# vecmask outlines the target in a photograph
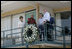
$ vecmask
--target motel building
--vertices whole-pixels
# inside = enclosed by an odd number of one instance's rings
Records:
[[[1,1],[1,47],[4,48],[27,48],[25,47],[30,48],[71,48],[71,1]],[[32,17],[31,16],[32,13],[34,15],[34,19],[35,19],[37,24],[39,17],[39,13],[43,13],[43,9],[45,9],[50,13],[53,18],[54,16],[55,22],[55,30],[53,30],[53,35],[52,35],[54,40],[52,41],[39,41],[34,44],[35,43],[32,44],[31,42],[30,44],[25,42],[22,42],[22,39],[18,37],[21,37],[21,33],[20,30],[22,29],[16,29],[14,28],[18,28],[18,23],[20,15],[21,16],[23,16],[23,19],[26,24],[27,27],[28,23],[27,25],[28,18]],[[67,25],[67,28],[69,31],[67,35],[66,34],[64,31],[64,29]],[[24,44],[22,46],[22,43],[26,43]]]

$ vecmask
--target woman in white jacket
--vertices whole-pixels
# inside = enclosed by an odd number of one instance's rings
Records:
[[[21,36],[20,40],[21,38],[20,42],[21,41],[23,45],[24,41],[23,36],[24,38],[23,33],[23,31],[25,26],[25,22],[23,20],[23,16],[20,16],[19,19],[20,21],[18,23],[18,28],[20,28],[20,30],[19,30],[21,33],[19,35],[20,38]]]

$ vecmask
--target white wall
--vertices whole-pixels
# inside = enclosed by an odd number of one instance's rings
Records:
[[[10,16],[6,16],[8,17],[1,18],[1,31],[6,30],[12,29],[11,28],[11,17]],[[6,35],[11,33],[11,31],[6,31],[5,34],[5,38],[6,36]],[[3,33],[2,31],[1,34],[2,32],[1,36],[4,36],[2,35]]]
[[[56,16],[56,25],[61,27],[61,17],[60,13],[57,13]],[[62,29],[58,27],[56,27],[56,30],[61,31]],[[59,32],[57,32],[57,35],[61,35],[61,33]]]

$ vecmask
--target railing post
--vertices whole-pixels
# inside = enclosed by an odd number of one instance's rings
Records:
[[[12,32],[12,28],[11,30],[11,37],[12,43],[14,46],[14,42],[15,42],[12,36],[13,35]]]
[[[5,34],[3,30],[3,32],[3,48],[4,46],[4,42]]]
[[[51,32],[52,40],[54,40],[53,29],[51,29]]]
[[[45,39],[45,24],[44,26],[44,41]]]
[[[21,28],[22,30],[21,34],[22,46],[24,44],[23,39],[23,27]]]
[[[46,24],[46,42],[47,40],[47,22]]]
[[[55,25],[55,41],[56,39],[56,23]]]
[[[63,27],[63,48],[67,48],[66,47],[65,41],[66,43],[65,38],[65,29]]]
[[[28,42],[26,42],[26,48],[28,48]]]
[[[42,36],[42,42],[44,38],[43,37],[43,33]]]
[[[45,25],[45,43],[47,40],[47,22]]]

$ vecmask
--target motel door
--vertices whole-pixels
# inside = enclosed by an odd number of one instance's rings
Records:
[[[36,10],[34,9],[35,10],[27,11],[25,14],[25,21],[27,26],[28,22],[27,24],[28,18],[30,18],[33,13],[34,17],[34,18],[36,22]]]

